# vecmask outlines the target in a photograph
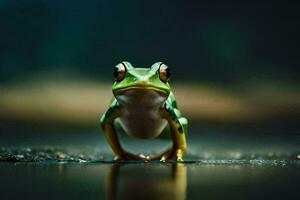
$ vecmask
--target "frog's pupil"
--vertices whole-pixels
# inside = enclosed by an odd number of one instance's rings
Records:
[[[113,72],[114,77],[117,78],[119,71],[118,67],[116,67],[118,66],[114,67]]]
[[[166,77],[169,79],[171,75],[171,72],[169,68],[166,68]]]

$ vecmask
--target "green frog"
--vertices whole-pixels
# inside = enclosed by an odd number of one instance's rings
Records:
[[[112,87],[114,97],[107,111],[101,116],[100,123],[105,137],[112,150],[115,155],[115,160],[159,160],[163,162],[167,160],[175,160],[179,162],[183,162],[183,156],[186,150],[186,140],[185,135],[187,131],[188,124],[188,120],[182,116],[179,110],[173,93],[172,93],[169,81],[171,74],[168,66],[161,62],[156,62],[149,68],[138,68],[134,67],[128,62],[124,61],[114,67],[113,72],[115,80]],[[169,125],[172,142],[172,146],[164,151],[153,155],[147,156],[140,154],[134,154],[125,150],[120,143],[116,130],[117,123],[129,135],[138,138],[155,138],[161,134],[168,124]]]

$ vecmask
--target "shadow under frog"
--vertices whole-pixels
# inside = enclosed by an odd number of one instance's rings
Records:
[[[130,200],[135,199],[152,199],[164,199],[181,200],[186,199],[186,189],[187,185],[186,170],[186,166],[182,163],[171,164],[157,165],[149,165],[145,164],[142,168],[140,165],[132,164],[122,164],[116,163],[111,165],[105,183],[106,199],[110,200],[119,199],[126,199]]]

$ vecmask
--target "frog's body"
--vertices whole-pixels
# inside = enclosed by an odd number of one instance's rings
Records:
[[[166,94],[157,91],[141,88],[135,88],[133,89],[129,89],[116,95],[116,98],[119,103],[121,108],[120,123],[122,127],[128,134],[138,138],[150,138],[157,137],[167,125],[167,121],[160,116],[159,108],[163,105],[167,98]]]
[[[167,159],[175,158],[179,161],[182,161],[182,157],[185,151],[186,147],[185,135],[187,127],[187,122],[186,118],[182,117],[179,111],[173,94],[167,81],[170,75],[167,66],[161,63],[155,63],[149,68],[135,68],[128,62],[123,62],[115,67],[114,73],[116,80],[113,85],[113,91],[115,98],[107,112],[101,117],[101,123],[104,133],[116,156],[116,159],[143,159],[141,160],[158,159],[164,161]],[[157,155],[148,157],[135,155],[128,152],[124,151],[120,144],[115,130],[114,123],[115,119],[119,119],[120,124],[126,133],[137,138],[151,138],[159,136],[168,123],[169,124],[173,141],[173,147],[162,153]]]

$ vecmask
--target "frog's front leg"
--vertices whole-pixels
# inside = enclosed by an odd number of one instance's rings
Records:
[[[122,148],[118,137],[114,126],[114,120],[118,117],[119,117],[121,110],[119,105],[117,101],[115,100],[114,100],[111,105],[109,109],[103,114],[100,120],[100,123],[106,139],[112,149],[112,150],[115,155],[115,159],[113,160],[148,160],[148,158],[142,155],[135,155],[130,153],[126,151]]]
[[[173,143],[172,147],[161,154],[157,155],[160,156],[160,161],[164,162],[165,161],[169,159],[174,159],[174,157],[177,161],[182,162],[183,160],[183,156],[186,150],[186,140],[185,136],[187,129],[188,122],[186,118],[182,117],[179,110],[177,108],[173,108],[167,101],[164,106],[161,110],[161,114],[168,122],[170,127],[171,135]]]

